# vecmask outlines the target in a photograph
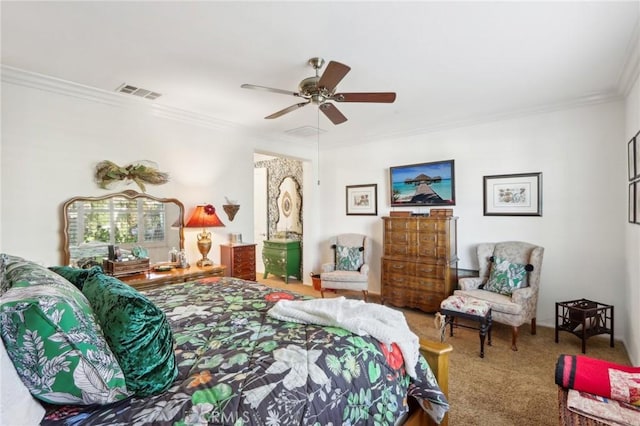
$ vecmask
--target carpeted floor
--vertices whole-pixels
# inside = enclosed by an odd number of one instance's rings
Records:
[[[557,390],[554,380],[555,365],[559,354],[581,354],[580,338],[561,331],[558,344],[554,342],[555,333],[553,328],[537,326],[537,335],[531,335],[529,326],[521,326],[518,340],[518,351],[511,351],[511,327],[493,323],[493,346],[485,346],[485,358],[479,358],[479,339],[477,331],[460,328],[454,330],[455,337],[449,337],[447,332],[446,342],[454,347],[450,358],[449,397],[451,405],[449,424],[453,426],[469,426],[474,425],[491,426],[536,425],[558,425]],[[587,355],[629,365],[630,361],[623,344],[617,341],[614,348],[609,348],[609,336],[594,336],[587,341]],[[410,309],[399,309],[404,312],[411,329],[422,338],[439,340],[439,334],[435,328],[433,315]],[[281,279],[271,277],[263,281],[260,276],[258,281],[267,285],[319,298],[319,292],[308,286],[291,279],[288,285]],[[346,297],[361,298],[363,294],[355,292],[339,292]],[[369,302],[379,302],[379,298],[372,294]]]

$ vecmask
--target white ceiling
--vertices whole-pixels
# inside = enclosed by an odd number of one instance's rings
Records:
[[[338,108],[350,120],[336,127],[320,113],[323,144],[350,143],[384,137],[413,134],[515,114],[613,98],[627,90],[631,75],[638,72],[640,1],[617,2],[335,2],[1,2],[2,64],[110,91],[126,83],[162,93],[156,104],[200,113],[230,125],[252,129],[270,138],[301,140],[284,132],[301,127],[318,125],[317,107],[310,105],[274,120],[264,120],[266,116],[301,100],[293,96],[241,89],[242,82],[296,91],[299,81],[315,73],[306,61],[316,55],[352,66],[349,74],[338,84],[338,91],[396,91],[398,97],[394,104],[337,103]]]

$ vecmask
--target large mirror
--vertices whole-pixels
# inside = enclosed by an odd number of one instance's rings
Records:
[[[118,246],[124,252],[140,246],[147,252],[151,264],[168,261],[168,252],[174,247],[179,250],[184,248],[184,205],[179,200],[172,198],[159,198],[130,190],[94,197],[75,197],[66,201],[62,206],[63,228],[62,248],[64,265],[85,266],[92,264],[102,264],[102,259],[108,257],[108,245]]]

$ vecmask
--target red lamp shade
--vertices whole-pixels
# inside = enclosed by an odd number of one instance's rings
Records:
[[[207,205],[198,205],[193,212],[187,222],[185,226],[189,228],[225,227],[217,215],[214,207],[210,204]]]
[[[218,217],[215,208],[210,204],[205,205],[198,205],[191,215],[185,226],[189,228],[202,228],[202,232],[198,234],[198,248],[203,258],[196,263],[200,267],[213,265],[213,262],[206,257],[211,248],[212,243],[211,238],[211,233],[206,231],[206,227],[223,227],[225,226]]]

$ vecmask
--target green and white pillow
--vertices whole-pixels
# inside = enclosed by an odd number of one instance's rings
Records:
[[[487,283],[482,287],[486,290],[505,295],[511,295],[517,289],[529,286],[528,285],[527,265],[522,264],[512,263],[503,258],[495,257],[491,269]]]
[[[11,284],[11,280],[7,276],[6,272],[10,265],[16,262],[24,262],[24,259],[16,256],[9,255],[5,253],[0,253],[0,296],[6,292],[10,288]]]
[[[336,270],[357,271],[359,270],[363,263],[363,253],[360,247],[351,247],[336,245],[335,251],[336,259]]]
[[[105,339],[87,300],[77,288],[60,276],[39,265],[25,261],[9,265],[6,272],[11,281],[11,288],[0,297],[0,333],[8,353],[21,379],[33,396],[43,401],[55,404],[107,404],[129,397],[122,370]],[[24,277],[33,278],[33,282]]]
[[[9,256],[4,253],[0,253],[0,295],[4,294],[9,288],[10,283],[6,277],[6,269],[8,265],[9,261]]]

